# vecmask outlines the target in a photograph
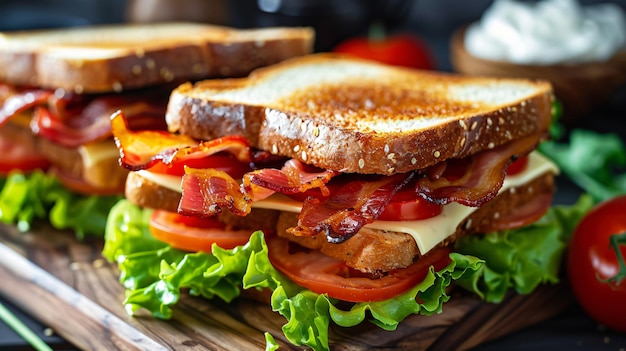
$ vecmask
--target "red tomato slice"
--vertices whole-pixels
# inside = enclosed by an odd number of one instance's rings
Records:
[[[395,270],[380,278],[374,278],[348,267],[341,261],[325,255],[318,251],[307,251],[303,249],[294,249],[295,244],[291,244],[284,238],[274,237],[268,240],[269,259],[275,268],[299,285],[317,293],[326,293],[329,297],[351,302],[379,301],[392,298],[410,289],[422,281],[426,275],[430,266],[434,266],[435,270],[440,270],[450,263],[448,248],[439,248],[433,250],[409,267]]]
[[[206,168],[211,168],[223,171],[235,178],[240,178],[247,172],[251,171],[250,165],[239,161],[233,156],[226,154],[216,154],[200,158],[192,159],[188,159],[181,162],[176,162],[170,165],[166,165],[160,162],[149,168],[150,171],[157,173],[181,176],[185,175],[184,166],[201,169]]]
[[[220,247],[226,249],[230,249],[247,243],[252,232],[251,230],[231,230],[225,229],[225,225],[216,219],[210,218],[203,218],[179,215],[179,214],[162,210],[155,210],[151,216],[149,225],[151,234],[157,239],[166,243],[177,249],[193,252],[211,252],[214,243]]]
[[[378,218],[380,220],[396,221],[417,220],[425,219],[437,216],[441,213],[443,206],[438,204],[433,203],[416,195],[411,186],[406,190],[402,190],[395,194],[388,205],[385,208],[383,212]]]
[[[18,170],[24,172],[28,172],[37,169],[47,169],[50,165],[48,160],[31,148],[5,140],[0,138],[0,152],[2,156],[0,159],[0,174],[6,175],[13,170]]]
[[[507,175],[515,175],[520,173],[525,170],[528,163],[528,157],[527,155],[518,158],[509,165],[506,171]]]

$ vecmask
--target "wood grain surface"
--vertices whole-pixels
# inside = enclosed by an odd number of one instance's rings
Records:
[[[155,319],[144,313],[131,317],[126,313],[122,304],[125,289],[118,283],[118,269],[100,256],[102,242],[98,240],[76,241],[72,233],[56,231],[44,226],[27,233],[20,233],[12,226],[0,225],[0,294],[83,350],[262,350],[265,346],[264,332],[270,332],[284,350],[297,349],[283,338],[281,328],[286,320],[267,305],[244,299],[228,304],[185,295],[174,309],[173,319],[166,321]],[[489,304],[455,290],[450,302],[444,305],[444,313],[433,316],[411,316],[401,323],[396,331],[386,332],[368,323],[352,328],[331,328],[331,350],[464,350],[551,317],[567,308],[573,300],[562,285],[541,287],[536,293],[526,296],[512,294],[501,304]]]

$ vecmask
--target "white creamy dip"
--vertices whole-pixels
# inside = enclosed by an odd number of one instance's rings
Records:
[[[522,2],[511,0],[496,0],[484,13],[481,20],[469,26],[465,36],[465,46],[470,54],[482,58],[524,64],[548,65],[558,63],[574,63],[604,61],[614,55],[616,51],[626,48],[626,22],[622,9],[614,4],[601,4],[581,6],[574,0],[547,0],[536,2]]]

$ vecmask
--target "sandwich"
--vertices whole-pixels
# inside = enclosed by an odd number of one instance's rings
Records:
[[[169,318],[182,292],[230,301],[240,296],[264,296],[273,309],[287,318],[283,337],[292,343],[318,349],[330,348],[329,323],[349,328],[366,320],[391,331],[408,315],[440,313],[452,286],[460,286],[494,303],[502,300],[507,290],[530,294],[541,283],[558,281],[559,262],[565,245],[560,223],[549,213],[557,167],[535,150],[548,137],[553,97],[550,84],[544,81],[473,77],[395,67],[349,57],[323,53],[299,57],[255,71],[245,78],[208,80],[180,85],[170,95],[166,116],[169,132],[129,129],[123,109],[112,115],[111,123],[122,166],[129,170],[124,199],[115,206],[109,215],[103,255],[120,266],[120,279],[127,291],[124,303],[130,313],[145,308],[158,318]]]
[[[0,146],[6,153],[0,164],[0,173],[4,179],[3,203],[10,203],[2,209],[2,220],[6,222],[21,222],[26,229],[32,217],[48,217],[47,208],[56,207],[53,223],[63,227],[70,218],[83,218],[83,210],[86,224],[93,220],[92,214],[99,212],[103,221],[90,232],[102,233],[104,220],[109,209],[123,194],[127,171],[117,165],[118,154],[112,139],[109,116],[118,109],[126,110],[132,128],[166,129],[164,117],[169,94],[180,82],[216,77],[239,77],[247,75],[253,69],[312,52],[314,32],[308,28],[274,28],[243,30],[202,24],[184,23],[157,23],[153,24],[128,24],[0,33]],[[29,192],[9,191],[16,188],[30,188]],[[90,197],[87,203],[81,200]]]

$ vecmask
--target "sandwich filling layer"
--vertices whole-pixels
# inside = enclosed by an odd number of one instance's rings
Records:
[[[364,226],[367,228],[408,234],[413,237],[421,254],[426,253],[443,241],[449,236],[454,233],[459,224],[478,208],[466,206],[453,202],[444,206],[441,214],[431,218],[412,221],[382,221],[378,220]],[[529,156],[529,163],[523,172],[505,178],[503,185],[499,192],[511,191],[516,188],[522,186],[547,173],[558,174],[558,167],[538,152],[532,152]],[[270,198],[253,202],[252,207],[298,213],[302,208],[302,202],[294,200],[281,194],[274,194]],[[146,170],[139,170],[138,174],[148,180],[165,188],[181,193],[181,177],[154,173]]]

